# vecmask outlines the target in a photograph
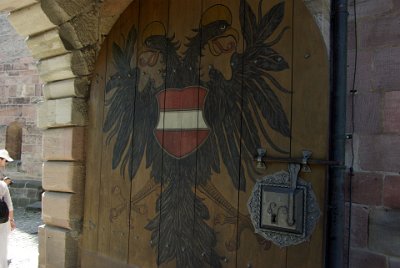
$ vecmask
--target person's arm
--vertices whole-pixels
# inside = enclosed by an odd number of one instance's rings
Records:
[[[14,230],[16,227],[13,210],[13,205],[11,197],[9,191],[8,187],[6,186],[4,198],[4,200],[7,204],[9,211],[9,220],[11,228],[11,230]]]
[[[9,211],[9,220],[11,228],[11,230],[14,230],[16,228],[16,224],[14,219],[14,215],[13,211]]]

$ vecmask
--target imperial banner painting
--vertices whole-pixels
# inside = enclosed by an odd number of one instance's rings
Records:
[[[126,9],[105,40],[97,60],[96,71],[91,83],[89,135],[84,225],[82,241],[82,267],[312,267],[323,267],[324,221],[322,217],[309,241],[293,247],[280,248],[255,233],[246,207],[254,185],[264,176],[286,168],[285,164],[267,164],[266,168],[260,169],[254,159],[259,148],[265,148],[268,156],[285,159],[298,157],[303,149],[311,150],[315,157],[326,158],[328,125],[328,70],[324,45],[318,30],[302,1],[254,0],[237,0],[233,1],[213,0],[194,1],[180,0],[136,0]],[[317,166],[301,177],[312,184],[323,215],[325,208],[325,167]]]

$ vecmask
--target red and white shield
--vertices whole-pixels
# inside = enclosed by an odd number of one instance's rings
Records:
[[[210,130],[205,121],[203,115],[203,109],[205,100],[207,93],[207,89],[199,86],[192,86],[181,89],[171,88],[162,91],[157,94],[157,98],[159,107],[159,120],[156,128],[154,132],[157,140],[167,153],[177,158],[183,158],[196,150],[208,137]]]

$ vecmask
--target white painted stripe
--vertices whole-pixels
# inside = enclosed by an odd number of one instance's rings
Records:
[[[192,110],[190,111],[174,111],[160,112],[160,116],[158,124],[156,129],[208,129],[208,127],[204,120],[203,115],[201,110]]]

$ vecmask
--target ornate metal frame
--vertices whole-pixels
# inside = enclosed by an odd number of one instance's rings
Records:
[[[285,247],[299,244],[308,240],[313,232],[321,213],[314,193],[312,189],[311,183],[305,181],[298,177],[298,174],[290,174],[290,172],[294,170],[298,173],[300,165],[296,164],[289,164],[289,171],[280,171],[273,174],[263,177],[260,181],[256,182],[249,200],[248,203],[248,208],[253,225],[256,233],[260,235],[264,238],[271,241],[280,247]],[[261,218],[262,190],[263,186],[280,187],[290,189],[292,184],[291,179],[296,175],[297,181],[295,189],[298,189],[304,191],[303,208],[303,230],[301,234],[265,228],[261,227]]]

